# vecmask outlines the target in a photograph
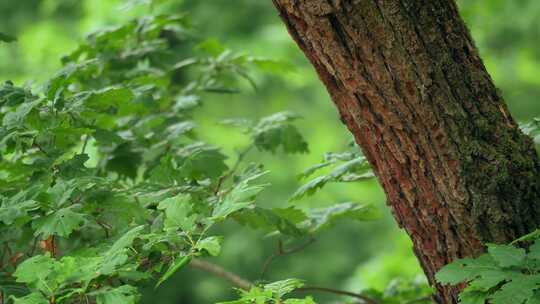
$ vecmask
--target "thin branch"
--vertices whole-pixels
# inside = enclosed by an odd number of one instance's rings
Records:
[[[310,238],[307,242],[296,247],[286,250],[282,248],[281,255],[288,255],[296,253],[302,251],[308,247],[316,241],[316,239],[314,238]]]
[[[50,157],[50,155],[38,144],[34,141],[33,146],[34,144],[34,148],[35,147],[47,157]]]
[[[368,297],[361,294],[331,288],[316,286],[305,286],[294,290],[300,292],[317,291],[336,294],[339,295],[346,296],[358,299],[362,301],[367,304],[380,304],[379,302],[373,299]]]
[[[219,179],[216,187],[214,191],[214,195],[217,195],[222,185],[224,180],[225,180],[228,175],[228,174],[226,175],[222,175]]]
[[[237,287],[244,290],[249,290],[253,285],[252,283],[231,272],[228,271],[222,267],[218,265],[195,258],[193,258],[189,265],[202,270],[208,272],[224,279],[230,282]]]
[[[238,168],[241,163],[254,146],[253,145],[249,145],[248,147],[241,152],[239,153],[237,161],[235,163],[231,169],[231,174],[235,172]]]
[[[90,136],[89,134],[85,134],[85,137],[82,148],[80,153],[81,155],[84,154],[90,138]],[[93,126],[96,120],[95,118],[91,123],[90,126]]]
[[[230,282],[237,287],[243,290],[249,290],[254,284],[247,280],[242,278],[236,274],[229,271],[218,265],[197,258],[193,258],[189,265],[215,275],[224,279]],[[330,288],[315,286],[306,286],[295,290],[301,292],[312,291],[316,291],[330,293],[355,298],[360,300],[367,304],[382,304],[377,301],[361,294],[346,291]]]
[[[80,153],[81,155],[85,153],[86,148],[90,137],[87,133],[85,136],[85,137],[82,148]]]
[[[39,236],[35,236],[34,239],[33,243],[32,248],[28,256],[31,257],[33,256],[37,247]]]
[[[296,247],[289,249],[288,250],[284,249],[282,240],[278,240],[278,247],[277,252],[274,253],[268,257],[263,265],[263,268],[261,272],[260,279],[262,280],[267,272],[272,262],[277,258],[281,256],[288,255],[290,255],[301,251],[305,249],[315,242],[317,240],[314,238],[310,238],[307,242]]]
[[[43,250],[50,253],[52,255],[50,256],[54,258],[57,256],[58,252],[56,238],[54,235],[50,235],[46,240],[41,241]]]
[[[251,150],[253,147],[253,145],[250,145],[239,153],[237,159],[235,163],[228,172],[220,177],[218,181],[217,185],[214,191],[214,195],[217,195],[224,181],[231,176],[237,171],[239,166],[246,156]]]
[[[96,220],[96,223],[104,230],[105,236],[108,239],[110,236],[110,232],[109,232],[112,227],[108,224],[102,221],[98,220]]]

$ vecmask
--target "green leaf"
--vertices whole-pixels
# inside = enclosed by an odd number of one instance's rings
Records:
[[[521,266],[525,260],[526,254],[525,250],[521,248],[517,248],[511,245],[504,245],[488,244],[488,252],[498,264],[502,267]]]
[[[223,241],[223,237],[212,236],[204,239],[198,242],[195,248],[199,250],[205,250],[209,254],[212,256],[217,256],[220,254],[221,248],[221,244]]]
[[[373,177],[372,173],[366,159],[362,156],[359,156],[342,164],[333,169],[330,173],[317,177],[300,187],[290,198],[291,201],[298,200],[306,196],[312,195],[320,189],[330,182],[335,182],[346,181],[344,182],[356,181],[365,179],[369,179]],[[349,178],[352,174],[355,178]],[[307,174],[311,174],[309,171]],[[313,169],[317,170],[318,168]]]
[[[216,304],[264,304],[269,303],[266,301],[272,300],[272,291],[268,290],[258,287],[253,287],[247,291],[241,291],[241,299],[236,301],[222,302]]]
[[[540,240],[536,240],[529,248],[529,252],[527,256],[528,258],[533,259],[540,260]]]
[[[184,176],[176,166],[176,163],[173,159],[171,155],[168,154],[160,158],[159,164],[152,169],[149,173],[148,180],[154,183],[163,184],[173,184],[183,182]]]
[[[216,178],[220,176],[228,169],[225,163],[227,157],[216,148],[202,143],[196,143],[185,147],[178,151],[179,158],[177,160],[180,168],[179,169],[184,177],[197,180],[207,178]]]
[[[41,100],[33,100],[35,101],[26,102],[21,104],[17,107],[15,111],[10,112],[6,113],[4,117],[2,123],[5,128],[10,129],[17,127],[21,127],[24,123],[26,118],[34,108],[36,108],[41,102]]]
[[[294,70],[294,66],[287,61],[280,61],[272,59],[256,57],[251,57],[247,60],[252,63],[258,68],[263,71],[265,71],[279,75],[282,75],[286,73]]]
[[[355,203],[348,202],[329,206],[331,207],[317,209],[313,209],[308,212],[308,226],[311,232],[315,233],[332,226],[344,219],[350,219],[360,221],[365,221],[377,219],[380,215],[379,210],[370,205],[355,204]]]
[[[132,143],[124,143],[115,147],[106,160],[106,169],[117,173],[121,176],[125,177],[134,178],[137,176],[137,168],[140,166],[142,158],[140,153],[134,149]]]
[[[108,250],[106,254],[110,255],[114,254],[123,249],[131,245],[135,239],[139,236],[144,228],[144,226],[140,225],[142,226],[138,226],[131,229],[120,237],[120,238],[116,240],[109,250]]]
[[[520,275],[513,278],[511,282],[505,284],[498,290],[489,296],[490,302],[494,304],[521,304],[525,301],[533,297],[533,290],[536,289],[539,282],[538,278],[535,279],[531,276]]]
[[[192,132],[196,125],[193,122],[189,121],[184,121],[169,126],[168,128],[167,126],[167,131],[169,134],[167,138],[169,140],[173,140],[183,135],[188,135],[192,134]]]
[[[506,272],[502,270],[484,270],[478,272],[478,277],[472,281],[469,285],[471,289],[476,290],[487,291],[492,288],[496,286],[500,283],[504,281],[514,274],[511,272]]]
[[[35,229],[34,235],[40,235],[44,239],[52,235],[63,237],[67,237],[75,230],[81,227],[85,220],[85,215],[72,210],[81,207],[76,204],[53,212],[37,219],[32,222],[32,228]]]
[[[226,217],[235,212],[243,209],[253,204],[257,195],[267,186],[265,185],[259,185],[251,186],[250,182],[258,178],[267,173],[268,172],[259,172],[247,177],[234,186],[231,190],[215,208],[212,214],[212,218],[215,220],[224,220]]]
[[[39,293],[35,292],[20,298],[13,297],[10,299],[13,299],[13,304],[50,304],[49,300],[44,297],[41,293]]]
[[[107,146],[113,144],[120,144],[124,142],[124,139],[123,139],[114,132],[112,132],[108,130],[100,129],[99,128],[95,130],[95,132],[91,135],[95,138],[97,142],[103,146]]]
[[[539,229],[532,231],[532,232],[522,236],[515,240],[511,243],[512,245],[518,243],[518,242],[533,241],[540,238],[540,229]]]
[[[47,190],[47,194],[49,195],[49,199],[53,208],[58,209],[62,207],[67,203],[68,203],[75,189],[71,181],[67,182],[61,179],[57,180],[55,185]]]
[[[181,95],[176,98],[174,103],[173,110],[180,112],[184,111],[188,111],[198,107],[200,106],[200,97],[195,95]]]
[[[464,291],[459,294],[460,303],[463,304],[485,304],[488,294],[487,292],[475,291]]]
[[[328,176],[320,176],[313,179],[299,188],[293,194],[290,198],[290,201],[298,200],[304,197],[305,196],[310,196],[314,194],[331,180]]]
[[[142,225],[131,229],[114,242],[112,246],[105,252],[103,253],[101,262],[98,268],[99,268],[98,273],[106,275],[110,275],[116,272],[119,266],[124,265],[128,260],[127,250],[132,244],[137,237],[139,237],[142,231],[145,227]]]
[[[302,287],[304,285],[303,281],[296,279],[287,279],[285,280],[278,281],[268,284],[264,285],[264,289],[272,292],[273,296],[279,299],[283,297],[285,295],[297,289]]]
[[[19,202],[5,199],[1,201],[0,208],[0,221],[7,225],[11,225],[19,219],[27,216],[28,212],[39,209],[39,203],[33,200],[28,200]]]
[[[65,89],[73,80],[75,78],[88,72],[92,68],[96,68],[97,61],[90,59],[76,64],[74,63],[69,63],[51,79],[47,82],[46,95],[49,100],[55,100],[59,96],[60,96]]]
[[[89,156],[86,154],[77,154],[70,159],[58,165],[59,174],[57,175],[66,179],[72,179],[86,175],[90,174],[92,172],[84,164],[89,160]]]
[[[287,112],[280,112],[264,118],[254,127],[254,143],[256,147],[263,151],[268,151],[275,153],[278,148],[281,147],[285,153],[308,153],[308,147],[307,143],[296,127],[291,124],[291,122],[297,119],[297,115]]]
[[[526,304],[540,304],[540,293],[537,289],[534,293],[534,295],[526,301]]]
[[[155,286],[155,288],[159,287],[161,284],[169,278],[180,269],[185,266],[189,264],[192,258],[191,256],[186,256],[180,255],[180,256],[175,259],[175,260],[161,278],[160,278]]]
[[[241,212],[235,214],[234,219],[241,224],[249,226],[255,229],[263,229],[270,233],[277,230],[283,234],[298,237],[305,235],[305,232],[296,225],[309,217],[302,211],[293,207],[282,209],[277,208],[269,210],[257,207],[247,208]]]
[[[166,199],[159,203],[158,208],[160,210],[165,210],[165,223],[164,221],[165,228],[179,228],[186,232],[190,232],[194,230],[196,226],[196,220],[197,216],[193,214],[191,202],[191,196],[188,194],[181,194],[174,197]]]
[[[519,126],[523,132],[525,134],[529,136],[534,137],[540,130],[540,119],[538,118],[533,118],[530,122],[522,124]]]
[[[9,106],[9,107],[21,104],[27,100],[31,100],[36,98],[28,88],[18,87],[13,85],[12,81],[7,81],[0,85],[0,105],[5,106]]]
[[[302,173],[298,175],[298,178],[301,179],[306,178],[310,176],[314,173],[335,163],[335,161],[328,161],[309,167],[302,172]]]
[[[67,285],[71,283],[77,283],[86,286],[94,279],[100,275],[99,270],[100,263],[102,262],[102,257],[96,256],[63,256],[60,261],[61,265],[54,274],[55,280],[63,284]]]
[[[221,125],[244,129],[248,132],[252,127],[253,129],[253,121],[249,119],[243,118],[230,118],[228,119],[222,120],[220,123]]]
[[[37,255],[27,259],[17,266],[17,268],[13,276],[17,278],[17,282],[26,283],[33,283],[43,281],[45,281],[45,279],[50,273],[54,271],[56,263],[50,256],[46,255]]]
[[[204,50],[205,51],[211,55],[215,57],[219,56],[221,54],[225,51],[225,49],[218,40],[213,38],[210,38],[200,43],[196,46],[196,49]]]
[[[316,304],[312,297],[307,297],[303,299],[288,299],[284,301],[284,304]]]
[[[120,304],[118,303],[127,304],[134,304],[138,303],[139,295],[137,288],[129,285],[123,285],[116,288],[107,288],[91,293],[96,296],[97,304]]]
[[[127,108],[127,104],[133,99],[134,96],[130,89],[119,87],[110,87],[112,88],[107,88],[97,91],[91,92],[85,100],[85,104],[89,107],[98,110],[102,111],[107,109],[112,106],[123,109]],[[127,113],[120,113],[120,115],[125,114]]]
[[[501,269],[489,254],[485,254],[475,259],[468,258],[458,259],[439,270],[435,276],[437,281],[444,284],[449,284],[456,285],[463,282],[467,282],[473,280],[486,271],[498,271]]]
[[[99,203],[102,210],[99,215],[99,219],[101,222],[108,223],[113,233],[120,232],[134,223],[141,223],[149,219],[151,211],[145,208],[140,201],[134,200],[130,197],[126,197],[119,195],[111,195]]]

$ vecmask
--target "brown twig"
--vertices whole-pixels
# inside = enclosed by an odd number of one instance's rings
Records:
[[[112,227],[108,224],[99,220],[96,220],[96,223],[104,230],[105,236],[108,239],[110,236],[110,232],[109,232]]]
[[[254,284],[247,280],[242,278],[236,274],[229,271],[218,265],[205,261],[201,260],[197,258],[193,258],[189,265],[193,267],[197,268],[215,275],[224,279],[230,282],[237,287],[243,290],[249,290]],[[367,304],[382,304],[377,301],[369,297],[356,293],[330,288],[315,286],[307,286],[299,288],[295,290],[301,292],[312,291],[316,291],[336,294],[339,295],[346,296],[358,299]]]
[[[263,265],[263,268],[261,272],[260,278],[261,280],[263,279],[271,264],[276,258],[281,256],[290,255],[301,251],[305,249],[315,242],[317,240],[313,238],[310,238],[307,242],[303,244],[288,250],[284,249],[284,248],[282,240],[278,240],[278,247],[277,252],[274,253],[268,257]]]
[[[346,296],[358,299],[367,304],[380,304],[379,302],[373,299],[368,297],[361,294],[331,288],[316,286],[305,286],[295,290],[295,291],[302,292],[316,291],[336,294],[339,295]]]
[[[210,273],[227,280],[233,284],[237,287],[244,290],[248,290],[254,285],[248,281],[233,273],[226,270],[222,267],[218,265],[195,258],[193,258],[189,265],[196,268],[203,270]]]
[[[48,252],[52,255],[50,256],[54,258],[57,256],[58,252],[57,247],[56,240],[54,235],[50,235],[46,240],[42,240],[40,243],[40,247],[46,252]]]

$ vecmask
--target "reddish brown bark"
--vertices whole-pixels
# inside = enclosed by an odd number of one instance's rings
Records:
[[[532,141],[520,132],[484,66],[453,0],[273,0],[292,37],[312,63],[338,109],[342,119],[363,149],[386,192],[389,204],[399,225],[407,231],[414,243],[414,250],[430,282],[436,286],[438,293],[434,300],[438,303],[457,303],[458,288],[435,285],[434,275],[437,270],[457,257],[474,256],[484,251],[483,242],[507,242],[537,227],[540,222],[540,200],[539,165]]]

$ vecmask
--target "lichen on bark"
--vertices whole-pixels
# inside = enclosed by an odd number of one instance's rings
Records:
[[[332,98],[342,119],[364,151],[386,192],[389,204],[399,225],[407,231],[414,243],[414,250],[428,278],[438,289],[437,303],[457,303],[458,288],[435,285],[434,273],[455,258],[481,254],[484,250],[483,242],[506,242],[539,226],[540,222],[540,167],[531,140],[521,133],[485,68],[453,0],[272,0],[291,35],[312,63]]]

